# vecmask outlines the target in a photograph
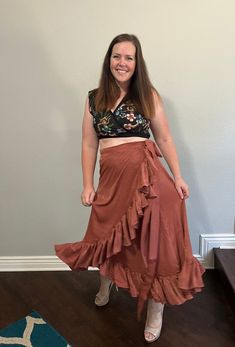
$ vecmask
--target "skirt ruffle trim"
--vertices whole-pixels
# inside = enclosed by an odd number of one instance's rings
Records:
[[[155,155],[161,156],[157,149],[147,140],[145,149],[146,155],[144,160],[141,164],[135,192],[131,203],[126,212],[114,227],[108,238],[95,240],[90,242],[86,240],[78,242],[55,245],[56,255],[74,271],[84,270],[91,266],[100,268],[100,273],[112,279],[117,286],[129,289],[131,296],[136,297],[143,301],[147,300],[147,296],[151,296],[158,302],[173,304],[181,304],[187,300],[192,299],[194,294],[201,291],[204,285],[201,277],[205,270],[197,259],[193,257],[186,257],[183,261],[181,271],[177,274],[162,276],[158,275],[154,276],[149,293],[142,295],[139,290],[145,283],[144,275],[137,272],[130,271],[128,268],[124,268],[120,263],[113,264],[111,257],[121,252],[124,247],[131,246],[136,237],[145,208],[149,205],[149,200],[157,198],[159,193],[155,190],[157,185],[153,185],[154,181],[158,179],[158,170],[153,159]],[[141,237],[147,236],[149,231],[141,226]],[[146,244],[144,249],[140,249],[141,253],[146,256]],[[152,259],[150,256],[146,259]]]
[[[152,186],[153,182],[156,178],[156,168],[148,150],[146,156],[146,157],[141,165],[137,186],[132,202],[127,211],[122,217],[120,221],[114,226],[112,231],[107,239],[102,239],[92,242],[81,241],[79,242],[56,245],[55,246],[56,253],[59,258],[69,266],[72,270],[76,271],[87,268],[90,266],[97,267],[104,263],[105,260],[121,252],[122,248],[130,246],[136,237],[136,230],[138,229],[140,221],[144,214],[144,210],[149,204],[147,200],[157,198],[157,193]],[[147,230],[141,231],[147,234]]]
[[[202,279],[202,275],[205,270],[197,259],[193,257],[190,262],[186,260],[181,270],[178,274],[163,276],[159,275],[155,276],[149,293],[152,298],[157,302],[166,303],[173,305],[179,305],[188,300],[192,299],[194,294],[201,291],[204,286]],[[112,263],[109,259],[100,267],[100,274],[109,278],[119,287],[128,289],[131,296],[134,297],[139,297],[140,293],[140,289],[144,284],[144,275],[140,273],[131,271],[127,268],[125,268],[119,263]],[[144,297],[143,300],[147,300],[147,297]]]

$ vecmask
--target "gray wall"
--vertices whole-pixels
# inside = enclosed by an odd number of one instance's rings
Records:
[[[90,210],[80,205],[81,179],[80,151],[81,143],[81,123],[87,91],[97,86],[103,58],[109,43],[114,36],[123,32],[135,33],[140,39],[151,79],[163,98],[174,138],[177,146],[184,177],[190,186],[191,196],[187,203],[189,222],[194,253],[198,253],[198,242],[200,233],[233,233],[234,216],[235,138],[235,110],[234,106],[235,74],[234,62],[235,58],[234,34],[235,30],[235,0],[187,0],[168,1],[150,0],[146,1],[134,0],[117,1],[103,0],[70,1],[64,0],[0,0],[0,73],[1,77],[0,134],[0,256],[54,255],[53,244],[80,240],[84,234]]]

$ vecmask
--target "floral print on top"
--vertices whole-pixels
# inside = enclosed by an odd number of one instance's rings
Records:
[[[88,93],[89,99],[89,110],[93,117],[93,125],[99,139],[103,138],[120,137],[130,137],[134,136],[148,138],[151,136],[149,131],[150,125],[150,121],[138,112],[137,112],[134,104],[129,101],[125,101],[121,102],[113,112],[109,111],[97,112],[95,109],[95,90],[93,90]]]

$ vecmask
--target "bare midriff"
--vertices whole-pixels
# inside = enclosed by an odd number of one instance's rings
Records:
[[[129,137],[125,138],[108,138],[100,139],[99,142],[100,150],[102,150],[102,149],[118,145],[131,142],[141,141],[145,141],[146,139],[147,138],[139,137]]]

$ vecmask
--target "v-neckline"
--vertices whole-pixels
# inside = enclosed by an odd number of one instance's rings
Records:
[[[115,113],[119,107],[120,107],[124,100],[126,96],[126,94],[120,101],[113,111],[112,110],[111,108],[110,111],[112,114],[116,114]]]

